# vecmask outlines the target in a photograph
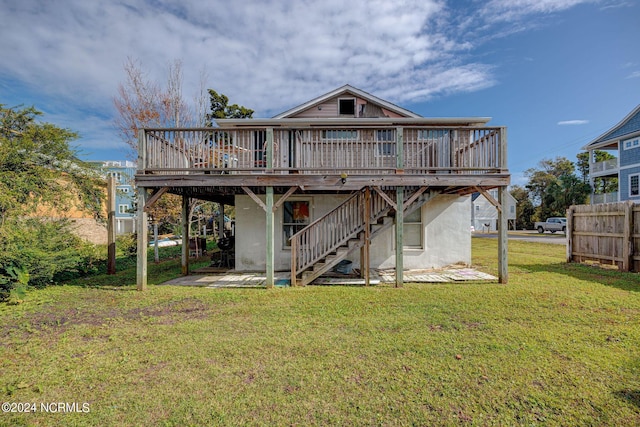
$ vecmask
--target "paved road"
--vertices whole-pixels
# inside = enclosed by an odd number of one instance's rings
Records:
[[[545,233],[541,234],[536,231],[517,231],[515,232],[509,232],[507,237],[511,240],[520,240],[532,242],[560,244],[566,244],[566,236],[562,233],[554,233],[556,234]],[[489,233],[475,232],[472,237],[483,238],[498,238],[498,233]]]

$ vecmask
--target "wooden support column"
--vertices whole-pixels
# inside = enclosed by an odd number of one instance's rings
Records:
[[[109,176],[107,183],[108,218],[107,221],[108,241],[107,256],[108,254],[107,270],[107,274],[112,275],[116,273],[116,214],[116,186],[115,177]]]
[[[273,187],[266,187],[266,207],[265,211],[266,219],[266,284],[267,288],[272,288],[274,285],[274,213],[273,209],[274,201],[274,192]]]
[[[396,276],[395,287],[403,287],[403,271],[404,267],[403,256],[403,249],[404,243],[403,234],[404,212],[404,187],[399,185],[396,189],[396,194],[395,237],[396,251],[395,262]],[[404,147],[403,128],[399,127],[396,130],[396,173],[404,173]]]
[[[403,261],[403,248],[404,244],[403,235],[404,210],[402,209],[404,196],[404,187],[399,185],[396,189],[396,205],[401,208],[396,209],[395,220],[395,233],[396,237],[395,241],[396,249],[396,261],[395,263],[396,275],[395,287],[403,287],[403,270],[404,266]]]
[[[146,202],[147,193],[145,187],[137,187],[137,227],[138,231],[137,236],[137,270],[136,274],[137,280],[137,288],[140,292],[146,290],[147,286],[147,268],[148,224],[148,219],[147,214],[144,210],[144,206]]]
[[[370,285],[370,231],[371,209],[371,197],[370,188],[366,187],[364,195],[364,243],[361,252],[361,277],[364,278],[366,287]]]
[[[504,284],[508,283],[508,230],[507,209],[500,209],[498,212],[498,257],[499,283]],[[499,197],[498,202],[502,207],[507,206],[507,186],[501,186],[498,191],[498,195]]]
[[[189,197],[185,196],[182,196],[182,242],[181,271],[184,276],[189,275],[189,231],[190,227],[189,208]]]

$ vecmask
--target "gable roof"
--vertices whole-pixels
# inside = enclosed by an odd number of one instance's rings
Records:
[[[632,137],[635,134],[640,134],[640,104],[626,116],[617,124],[595,139],[590,142],[581,149],[586,150],[597,148],[601,148],[610,145],[617,144],[619,140],[626,136]]]
[[[279,114],[272,118],[277,119],[290,118],[303,111],[314,107],[334,97],[349,94],[364,99],[373,104],[378,105],[396,113],[403,117],[416,118],[420,118],[421,116],[408,110],[363,91],[347,84],[328,93],[320,96]]]

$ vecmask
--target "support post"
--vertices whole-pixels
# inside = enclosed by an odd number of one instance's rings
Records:
[[[266,284],[267,288],[272,288],[274,285],[274,214],[273,210],[274,200],[274,192],[273,187],[266,187],[266,207],[265,211],[266,219]]]
[[[116,229],[115,225],[116,220],[115,216],[116,206],[116,186],[115,177],[109,176],[107,183],[108,204],[107,227],[108,246],[107,251],[108,258],[107,265],[107,274],[112,275],[116,273]]]
[[[181,271],[184,276],[189,275],[189,227],[189,219],[189,197],[185,196],[182,196],[182,242]]]
[[[224,230],[225,225],[224,218],[225,217],[224,210],[224,205],[223,203],[219,203],[220,215],[218,221],[218,229],[219,227],[218,234],[218,239],[221,239],[225,237]]]
[[[370,188],[366,187],[364,195],[364,243],[362,248],[361,267],[366,286],[370,286],[370,232],[371,210],[371,197]]]
[[[498,222],[499,226],[498,235],[498,259],[499,283],[504,284],[508,284],[508,225],[506,209],[498,210]],[[506,206],[507,202],[507,186],[500,186],[498,193],[499,198],[498,201],[501,206]]]
[[[396,253],[396,260],[395,265],[396,275],[395,287],[403,287],[403,245],[404,247],[403,238],[403,233],[404,211],[403,209],[404,189],[403,185],[396,188],[396,205],[397,205],[395,217]]]
[[[144,206],[146,202],[147,193],[145,187],[137,187],[137,227],[138,231],[137,236],[137,269],[136,273],[137,281],[137,288],[140,292],[146,290],[147,286],[147,261],[148,219],[147,214],[144,210]]]

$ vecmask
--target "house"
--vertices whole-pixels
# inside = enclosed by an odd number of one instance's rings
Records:
[[[495,203],[498,198],[498,189],[491,189],[484,194],[477,192],[472,194],[471,198],[472,202],[471,215],[471,225],[475,231],[479,231],[494,232],[498,230],[499,224],[499,213]],[[516,218],[516,210],[517,200],[509,193],[507,192],[506,213],[508,224],[508,229],[515,230]]]
[[[116,203],[115,220],[116,234],[136,233],[136,226],[135,195],[134,177],[136,172],[136,163],[129,161],[104,161],[99,163],[99,167],[104,171],[107,176],[114,176],[116,184]]]
[[[268,285],[273,285],[274,270],[291,271],[292,283],[305,285],[347,259],[359,267],[367,283],[370,268],[396,268],[396,285],[402,285],[402,269],[438,267],[454,263],[470,264],[469,202],[471,193],[498,189],[498,199],[491,199],[498,206],[505,200],[510,177],[506,164],[506,128],[486,125],[490,119],[481,117],[451,118],[424,117],[349,85],[337,89],[268,119],[219,119],[215,129],[145,129],[140,132],[138,169],[136,175],[138,198],[138,288],[146,287],[146,251],[147,209],[166,192],[183,196],[183,212],[188,212],[189,198],[197,198],[235,206],[235,269],[243,271],[266,271]],[[506,282],[506,215],[500,215],[499,273],[501,282]],[[188,274],[188,254],[183,247],[183,273]]]
[[[605,180],[617,178],[618,186],[618,191],[604,194],[591,194],[591,204],[614,202],[630,200],[640,203],[640,105],[639,105],[617,124],[582,148],[590,153],[589,175],[591,186],[594,190],[594,182],[597,177]],[[617,157],[613,159],[599,162],[595,162],[594,150],[605,150]]]

